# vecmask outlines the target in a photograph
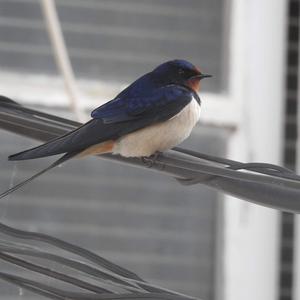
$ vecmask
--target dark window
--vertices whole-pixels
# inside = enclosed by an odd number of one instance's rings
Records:
[[[285,104],[286,108],[285,119],[284,155],[284,162],[286,166],[293,170],[296,168],[296,162],[298,127],[297,121],[298,101],[298,78],[299,34],[299,0],[289,0],[287,38],[287,52],[286,67],[287,71],[286,80],[286,95]],[[282,213],[281,218],[281,232],[280,263],[279,286],[279,300],[293,300],[293,291],[294,253],[294,228],[295,224],[294,215],[289,213]]]

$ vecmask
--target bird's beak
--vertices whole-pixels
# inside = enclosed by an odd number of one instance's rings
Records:
[[[208,74],[201,74],[203,73],[199,74],[193,77],[194,78],[199,78],[201,80],[205,78],[208,78],[213,76]]]

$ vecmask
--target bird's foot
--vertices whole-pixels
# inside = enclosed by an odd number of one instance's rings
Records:
[[[153,166],[157,160],[158,158],[162,153],[158,151],[156,152],[152,155],[147,157],[148,156],[145,156],[141,157],[142,162],[149,168],[153,167]]]

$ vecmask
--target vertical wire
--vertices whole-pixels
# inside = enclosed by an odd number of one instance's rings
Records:
[[[56,7],[54,0],[41,0],[41,6],[43,11],[46,24],[53,51],[57,66],[64,80],[65,89],[69,99],[71,109],[74,113],[78,121],[84,121],[84,116],[83,112],[79,109],[79,92],[77,87],[75,78],[69,55],[67,49],[64,38],[57,12]]]

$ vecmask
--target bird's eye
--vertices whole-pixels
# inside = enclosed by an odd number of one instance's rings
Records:
[[[184,69],[179,69],[178,72],[179,75],[183,75],[185,73]]]

